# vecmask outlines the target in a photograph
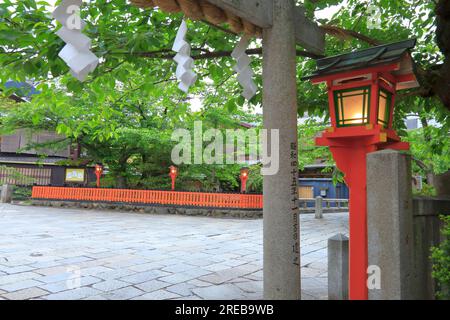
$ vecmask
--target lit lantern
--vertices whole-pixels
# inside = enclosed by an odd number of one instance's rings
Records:
[[[304,79],[310,79],[315,84],[326,83],[328,91],[330,116],[332,127],[315,140],[318,146],[329,146],[338,167],[345,175],[345,179],[350,191],[349,218],[350,248],[349,275],[349,298],[353,300],[363,300],[368,298],[367,280],[368,254],[367,242],[366,157],[368,153],[385,149],[408,150],[410,145],[401,141],[392,127],[395,97],[398,90],[413,88],[418,86],[418,82],[413,72],[413,63],[411,58],[410,51],[417,41],[413,39],[328,58],[318,60],[316,73]]]
[[[170,170],[169,174],[171,178],[172,182],[172,191],[176,190],[175,189],[175,182],[178,175],[178,168],[174,166],[170,166]]]
[[[100,179],[103,172],[103,166],[99,164],[96,164],[95,167],[95,172],[97,179],[96,184],[98,189],[99,187],[100,189]]]
[[[249,177],[249,168],[245,167],[242,167],[240,171],[241,189],[241,193],[246,193],[246,187],[247,181]]]

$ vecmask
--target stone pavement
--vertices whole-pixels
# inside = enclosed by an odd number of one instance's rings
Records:
[[[243,220],[144,214],[21,206],[0,204],[0,299],[163,299],[262,299],[262,220]],[[303,299],[327,299],[327,239],[338,232],[348,233],[347,213],[326,214],[323,220],[315,220],[313,215],[301,215],[302,279]]]

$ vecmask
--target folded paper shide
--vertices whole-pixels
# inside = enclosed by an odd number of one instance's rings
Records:
[[[62,26],[56,33],[66,44],[59,54],[59,57],[69,66],[72,75],[81,81],[85,80],[90,72],[94,71],[100,60],[90,51],[91,45],[91,39],[81,32],[87,24],[80,18],[80,8],[82,4],[82,0],[63,0],[59,6],[53,11],[53,18],[62,24]]]
[[[249,45],[249,39],[247,36],[243,36],[231,55],[236,61],[237,63],[233,68],[236,73],[238,74],[237,78],[244,90],[242,96],[248,100],[250,100],[255,95],[257,91],[257,87],[253,80],[254,73],[251,67],[251,60],[246,51]]]
[[[187,93],[189,89],[197,80],[197,76],[192,69],[194,65],[194,61],[191,56],[191,48],[190,44],[186,41],[187,27],[185,20],[183,20],[181,24],[175,39],[172,50],[178,53],[174,58],[175,61],[178,65],[176,71],[176,78],[180,81],[179,88],[183,91]]]

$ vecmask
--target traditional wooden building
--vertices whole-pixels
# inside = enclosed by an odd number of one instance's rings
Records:
[[[59,135],[54,132],[44,131],[37,133],[32,133],[24,129],[20,129],[12,134],[0,136],[0,184],[29,185],[45,185],[60,186],[77,184],[85,186],[96,182],[94,168],[83,166],[67,167],[68,160],[72,159],[77,150],[73,150],[70,146],[65,147],[59,150],[55,150],[47,148],[40,148],[36,150],[28,148],[30,145],[43,144],[47,142],[63,140],[64,136]],[[16,102],[26,102],[30,100],[33,94],[39,94],[31,85],[24,83],[8,82],[6,87],[24,88],[21,95],[16,94],[9,97]]]
[[[338,183],[335,185],[332,178],[332,173],[335,167],[331,167],[327,164],[314,164],[305,166],[304,170],[299,172],[299,198],[304,199],[311,199],[319,196],[330,199],[349,199],[349,189],[345,183]]]

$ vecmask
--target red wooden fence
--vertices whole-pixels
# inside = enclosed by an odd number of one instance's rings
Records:
[[[48,187],[34,186],[32,190],[32,198],[37,199],[66,200],[91,201],[114,202],[150,204],[172,205],[202,207],[223,208],[262,209],[263,205],[263,195],[233,194],[204,193],[186,192],[179,192],[140,190],[112,189],[80,188],[52,187]]]

